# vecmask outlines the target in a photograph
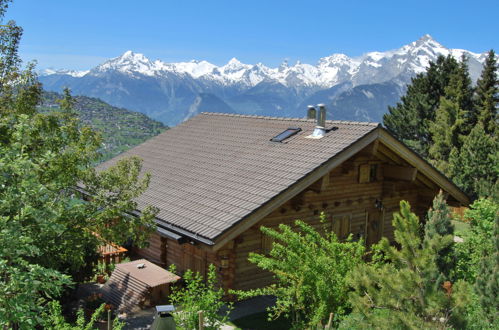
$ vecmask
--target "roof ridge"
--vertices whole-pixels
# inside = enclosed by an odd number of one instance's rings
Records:
[[[276,117],[270,116],[254,115],[236,114],[232,113],[212,112],[201,112],[200,114],[204,115],[221,116],[231,117],[248,118],[255,119],[274,120],[297,121],[308,122],[312,122],[316,120],[312,119],[303,118],[283,117]],[[377,122],[365,122],[355,121],[333,120],[326,120],[326,122],[333,123],[338,123],[354,125],[382,126]]]

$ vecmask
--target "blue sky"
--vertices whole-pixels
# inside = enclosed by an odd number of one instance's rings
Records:
[[[383,51],[400,47],[428,33],[446,47],[467,49],[477,53],[492,49],[499,50],[499,31],[497,21],[499,14],[499,1],[414,1],[410,0],[388,1],[378,0],[322,1],[312,0],[304,1],[216,0],[192,1],[146,0],[142,1],[110,0],[61,1],[57,0],[16,0],[10,7],[6,18],[15,20],[25,29],[20,51],[24,60],[37,59],[39,69],[50,67],[81,70],[91,68],[108,58],[117,56],[129,49],[144,54],[151,59],[159,59],[169,62],[203,59],[221,66],[234,56],[245,63],[261,62],[270,66],[277,66],[285,59],[315,64],[319,58],[335,53],[344,53],[350,56],[357,56],[369,51]]]

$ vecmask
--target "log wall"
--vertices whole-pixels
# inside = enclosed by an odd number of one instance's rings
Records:
[[[304,190],[298,195],[278,207],[258,223],[243,233],[215,253],[199,245],[180,244],[173,240],[163,238],[156,234],[152,234],[149,248],[136,250],[139,255],[165,267],[175,263],[180,274],[188,268],[205,274],[210,263],[215,265],[223,288],[246,289],[262,287],[271,283],[272,279],[271,274],[261,270],[247,260],[250,252],[263,253],[268,247],[268,240],[262,239],[261,226],[276,228],[280,223],[290,224],[299,219],[319,229],[325,228],[320,222],[319,213],[325,212],[329,229],[340,228],[343,232],[345,223],[334,228],[333,219],[348,220],[348,232],[353,234],[354,238],[363,238],[370,243],[376,242],[382,235],[393,241],[393,213],[398,211],[400,200],[407,200],[416,214],[423,219],[437,189],[418,175],[416,180],[383,179],[383,165],[404,166],[408,164],[391,154],[374,151],[367,154],[360,153],[333,170],[326,176]],[[365,170],[372,168],[370,176],[374,179],[367,183]],[[382,209],[374,207],[377,201],[382,203]],[[359,172],[362,172],[362,177],[359,181]],[[368,150],[376,150],[371,145]]]
[[[415,182],[384,180],[381,169],[384,161],[373,156],[367,158],[363,156],[352,159],[335,169],[329,174],[328,183],[322,191],[315,189],[307,189],[298,196],[287,202],[237,238],[236,261],[233,288],[244,290],[264,286],[272,283],[272,277],[270,273],[263,271],[247,260],[250,252],[263,253],[261,226],[277,228],[280,223],[292,224],[297,218],[313,226],[319,230],[323,228],[319,216],[321,212],[325,212],[328,226],[333,230],[333,219],[341,219],[345,216],[350,219],[349,232],[353,234],[354,238],[366,238],[367,234],[372,232],[365,223],[370,216],[380,219],[376,228],[378,236],[372,239],[376,242],[382,235],[393,241],[393,228],[392,223],[393,213],[399,211],[399,204],[401,200],[407,200],[411,205],[412,209],[418,216],[423,217],[431,201],[423,200],[419,197],[419,192],[427,189]],[[378,164],[378,171],[375,182],[359,183],[359,166],[366,164]],[[383,204],[383,211],[378,210],[374,205],[377,200]],[[321,186],[319,182],[313,186]]]

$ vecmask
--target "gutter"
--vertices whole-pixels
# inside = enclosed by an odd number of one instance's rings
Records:
[[[165,220],[155,217],[156,230],[160,236],[168,238],[174,240],[180,244],[191,243],[189,244],[202,243],[206,245],[211,246],[216,244],[211,240],[190,232],[181,228],[177,227],[166,222]],[[91,195],[82,188],[77,186],[75,190],[87,197],[91,199]],[[140,216],[141,212],[139,210],[135,210],[130,212],[126,212],[126,214],[134,216]]]

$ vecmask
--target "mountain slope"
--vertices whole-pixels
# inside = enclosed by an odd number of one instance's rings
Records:
[[[287,116],[305,113],[303,105],[308,99],[334,106],[335,98],[341,98],[338,103],[351,108],[338,112],[342,119],[380,118],[380,114],[386,111],[385,103],[399,100],[392,95],[393,91],[400,93],[413,76],[425,70],[430,61],[434,61],[440,55],[451,55],[459,59],[464,54],[468,59],[471,75],[474,81],[479,75],[485,55],[458,49],[447,49],[427,35],[399,49],[383,52],[370,52],[353,59],[343,54],[334,54],[320,59],[316,65],[300,63],[290,66],[286,62],[276,68],[270,68],[260,63],[254,65],[242,63],[234,58],[221,67],[205,61],[166,63],[158,60],[152,61],[143,55],[129,51],[90,70],[82,72],[62,71],[51,71],[39,78],[47,90],[59,91],[65,86],[70,87],[74,93],[100,98],[113,105],[139,111],[165,123],[174,125],[202,111],[211,111],[220,107],[220,111],[234,111],[238,113]],[[362,98],[355,88],[369,85],[380,85],[371,88],[372,92],[389,94],[385,95],[374,95],[373,103],[365,102],[355,103]],[[302,109],[297,111],[298,104]]]
[[[151,119],[143,114],[112,106],[98,99],[84,96],[75,96],[75,108],[81,121],[85,124],[101,132],[103,137],[102,160],[111,158],[124,151],[129,149],[162,132],[169,128],[160,122]],[[62,98],[62,95],[54,92],[44,92],[42,104],[39,107],[41,111],[52,111],[59,107],[57,100]]]

